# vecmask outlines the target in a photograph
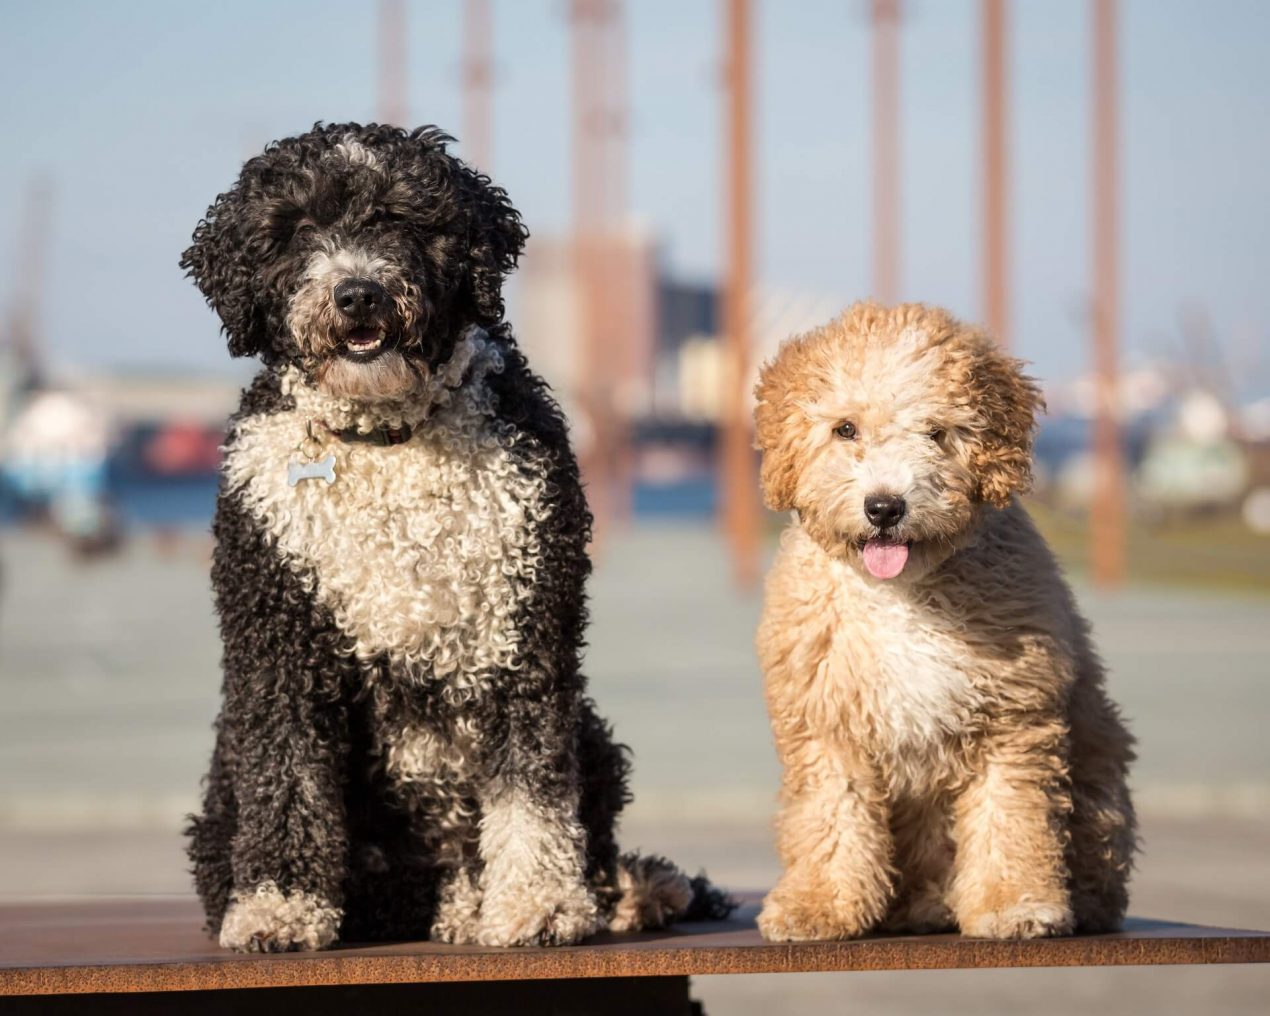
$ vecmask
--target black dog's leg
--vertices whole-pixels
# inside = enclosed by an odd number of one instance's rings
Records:
[[[631,800],[628,784],[630,768],[629,749],[615,741],[610,725],[596,713],[595,704],[587,697],[581,703],[578,731],[578,751],[581,781],[579,813],[587,832],[588,842],[587,878],[590,883],[610,891],[616,882],[618,869],[618,846],[616,840],[616,828],[619,814]]]
[[[481,880],[482,897],[477,933],[478,942],[490,945],[570,944],[596,932],[600,918],[596,898],[586,883],[586,832],[579,818],[580,787],[575,739],[576,703],[572,696],[550,695],[544,698],[519,698],[506,704],[504,735],[491,777],[480,792],[482,814],[480,853],[484,865]]]
[[[190,818],[185,832],[190,839],[188,853],[192,863],[196,889],[207,917],[207,929],[218,932],[233,888],[231,849],[237,821],[237,811],[232,776],[225,761],[226,751],[225,735],[218,722],[217,736],[209,771],[205,779],[201,814]]]
[[[242,951],[269,951],[322,948],[337,938],[349,849],[343,795],[349,726],[341,693],[355,666],[341,650],[338,633],[295,574],[231,495],[221,495],[215,525],[217,548],[212,575],[224,643],[225,700],[220,725],[220,761],[232,782],[237,819],[231,842],[220,846],[229,853],[233,887],[219,930],[221,945]]]
[[[612,819],[610,804],[624,798],[623,766],[606,773],[581,773],[580,735],[585,681],[579,673],[579,655],[586,618],[584,584],[591,567],[586,551],[592,525],[561,413],[542,382],[528,370],[522,355],[507,335],[504,370],[492,379],[501,418],[519,433],[517,452],[528,475],[545,477],[545,500],[533,514],[530,540],[538,555],[527,599],[515,622],[523,664],[498,676],[493,685],[500,689],[498,703],[482,721],[486,731],[484,777],[477,789],[480,807],[481,903],[476,935],[481,942],[498,945],[575,942],[595,931],[602,921],[593,890],[588,885],[588,836],[582,815],[602,824]],[[604,855],[613,853],[611,833],[596,844]],[[613,863],[611,857],[599,856],[590,871]]]

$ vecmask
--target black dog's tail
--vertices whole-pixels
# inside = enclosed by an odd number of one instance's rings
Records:
[[[693,895],[688,908],[680,919],[688,921],[710,921],[726,919],[738,907],[739,902],[726,892],[710,882],[703,871],[689,880]]]
[[[629,801],[629,749],[615,741],[609,724],[597,715],[593,701],[583,698],[579,731],[579,753],[582,782],[579,816],[586,829],[593,869],[588,873],[611,931],[636,931],[660,928],[679,920],[721,920],[730,914],[738,904],[701,874],[692,879],[665,857],[634,852],[620,853],[615,836],[618,815]]]
[[[737,902],[709,881],[703,873],[691,878],[664,857],[626,853],[618,859],[616,888],[608,919],[608,928],[613,931],[635,931],[661,928],[677,921],[723,920],[736,908]]]

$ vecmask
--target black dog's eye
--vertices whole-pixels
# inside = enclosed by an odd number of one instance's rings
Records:
[[[858,434],[855,425],[849,421],[844,421],[834,428],[834,434],[838,437],[844,440],[854,440]]]
[[[383,225],[391,224],[400,221],[401,217],[394,208],[382,206],[375,206],[365,220],[364,224],[368,226]]]
[[[315,224],[306,220],[298,223],[293,230],[287,242],[292,243],[306,241],[316,232],[317,228]]]

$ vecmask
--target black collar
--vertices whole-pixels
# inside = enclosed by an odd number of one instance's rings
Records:
[[[396,428],[382,425],[367,432],[362,432],[353,427],[336,429],[324,424],[331,434],[346,443],[367,443],[379,446],[399,445],[409,441],[413,432],[412,428],[408,423]]]

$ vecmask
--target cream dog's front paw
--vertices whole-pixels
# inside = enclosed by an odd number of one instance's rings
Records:
[[[1075,921],[1070,907],[1063,903],[1044,901],[1040,902],[1024,901],[996,910],[985,911],[958,921],[963,934],[972,937],[1000,939],[1030,939],[1066,935],[1073,933]]]
[[[870,925],[855,908],[835,905],[831,894],[827,890],[810,888],[796,889],[782,881],[765,899],[757,923],[762,936],[769,941],[780,942],[834,940],[858,937],[869,930]]]

